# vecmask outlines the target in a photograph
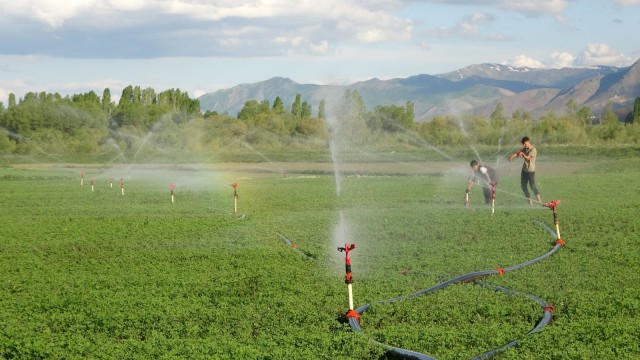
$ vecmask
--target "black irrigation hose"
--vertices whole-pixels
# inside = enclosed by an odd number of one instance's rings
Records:
[[[427,289],[410,294],[376,302],[376,304],[385,303],[392,303],[400,300],[413,298],[437,291],[453,284],[465,282],[472,282],[477,283],[476,280],[493,275],[501,275],[509,271],[516,270],[543,260],[557,252],[562,247],[563,242],[558,240],[549,252],[539,257],[510,267],[469,273],[457,277],[441,283]],[[436,359],[428,355],[388,345],[372,340],[372,342],[385,348],[388,353],[408,359],[431,360]],[[543,327],[549,323],[552,317],[553,308],[543,300],[532,295],[525,295],[540,304],[544,309],[544,314],[542,319],[538,323],[527,335],[530,335],[541,331]],[[521,339],[516,339],[499,348],[488,351],[471,359],[485,359],[507,349],[515,346],[520,343]],[[357,317],[348,317],[349,326],[356,332],[363,332]],[[520,292],[496,286],[479,283],[481,286],[511,294],[521,294]],[[366,304],[355,309],[358,316],[371,307],[371,304]],[[555,238],[557,238],[556,233],[543,223],[535,221],[540,225]]]
[[[300,254],[306,258],[310,260],[317,261],[316,257],[298,249],[296,245],[291,242],[285,235],[279,232],[276,233],[281,237],[281,238],[287,246],[291,247],[292,249]]]
[[[526,334],[531,335],[540,332],[550,321],[552,317],[553,308],[544,300],[532,295],[526,294],[513,290],[502,287],[479,282],[475,283],[481,286],[509,294],[518,295],[523,295],[536,302],[543,307],[544,311],[543,317],[533,329]],[[515,339],[502,347],[488,351],[471,359],[474,360],[486,359],[500,352],[517,345],[521,342],[521,339]]]

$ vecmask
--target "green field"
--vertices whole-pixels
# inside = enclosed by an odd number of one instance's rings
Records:
[[[518,168],[503,167],[495,215],[481,205],[481,189],[473,188],[471,209],[464,209],[465,166],[457,163],[413,164],[413,171],[382,167],[371,173],[346,167],[340,196],[336,195],[334,177],[308,164],[290,165],[285,179],[278,166],[267,163],[224,168],[163,166],[118,168],[69,165],[0,168],[1,207],[0,228],[0,357],[11,359],[89,358],[286,359],[385,359],[384,350],[370,339],[446,359],[465,359],[523,337],[521,345],[497,355],[495,359],[640,359],[640,231],[639,160],[580,161],[578,166],[540,161],[539,185],[545,201],[559,199],[560,231],[567,244],[556,254],[540,263],[483,281],[540,297],[555,307],[553,320],[540,334],[524,337],[543,316],[540,306],[525,296],[504,294],[470,283],[454,285],[433,294],[389,304],[376,304],[361,317],[364,335],[352,332],[348,325],[337,321],[347,309],[343,259],[336,247],[346,242],[358,244],[352,255],[356,306],[415,292],[467,272],[505,267],[539,256],[550,250],[555,239],[533,220],[553,226],[552,213],[543,207],[530,208],[521,197]],[[228,183],[239,181],[239,218],[233,216],[233,192]],[[169,182],[176,183],[176,204],[169,200]],[[295,250],[285,245],[279,232],[296,244]],[[342,212],[347,231],[336,231]],[[125,195],[120,195],[119,178],[125,177]],[[95,176],[95,192],[90,189],[88,177]],[[85,185],[80,187],[80,170],[86,172]],[[113,189],[108,178],[115,177]]]

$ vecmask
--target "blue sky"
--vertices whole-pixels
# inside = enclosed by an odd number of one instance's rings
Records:
[[[571,66],[578,67],[596,65],[628,66],[640,58],[640,0],[304,0],[298,1],[264,0],[0,0],[0,101],[5,103],[10,92],[21,98],[27,92],[57,92],[64,95],[94,90],[100,95],[107,86],[116,99],[124,87],[131,84],[161,90],[179,88],[194,96],[243,83],[262,81],[278,75],[301,83],[344,84],[375,77],[383,79],[449,72],[472,64],[492,62],[521,66],[553,68]]]

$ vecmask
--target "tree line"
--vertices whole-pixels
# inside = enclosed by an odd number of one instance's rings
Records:
[[[63,96],[57,93],[28,93],[20,100],[10,93],[7,108],[0,101],[0,126],[4,131],[0,136],[0,154],[34,155],[39,153],[56,154],[107,154],[136,155],[141,151],[156,151],[162,149],[201,153],[218,150],[237,142],[266,149],[283,148],[326,148],[330,136],[340,137],[351,144],[372,147],[418,147],[427,144],[445,147],[465,146],[469,144],[494,146],[515,141],[524,134],[536,137],[538,143],[558,144],[637,143],[640,139],[640,98],[636,99],[633,110],[622,123],[609,104],[597,119],[592,114],[590,109],[569,101],[563,113],[548,113],[535,119],[529,113],[517,110],[512,114],[505,114],[502,104],[498,104],[489,118],[474,115],[460,116],[438,116],[419,123],[415,123],[414,104],[409,101],[401,105],[381,105],[369,110],[357,90],[346,90],[340,102],[329,112],[324,100],[315,108],[298,93],[291,104],[285,104],[281,97],[270,100],[247,100],[237,116],[207,111],[202,114],[199,101],[177,88],[158,92],[153,89],[130,85],[123,89],[116,104],[108,87],[100,96],[94,92]]]

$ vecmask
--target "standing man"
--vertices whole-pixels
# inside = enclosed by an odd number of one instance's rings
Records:
[[[474,181],[474,179],[478,179],[482,182],[485,201],[487,205],[491,204],[495,196],[495,192],[498,182],[498,177],[497,173],[494,169],[484,165],[480,165],[477,160],[472,160],[470,164],[473,171],[472,175],[470,176],[466,190],[466,194],[470,194]]]
[[[531,199],[528,187],[529,185],[536,196],[539,203],[542,203],[541,196],[538,190],[535,180],[535,176],[537,152],[536,148],[531,143],[529,137],[524,136],[521,141],[523,145],[523,149],[509,156],[507,160],[511,161],[517,157],[522,157],[524,161],[521,174],[521,187],[525,196],[529,201],[530,205],[533,205],[533,199]]]

